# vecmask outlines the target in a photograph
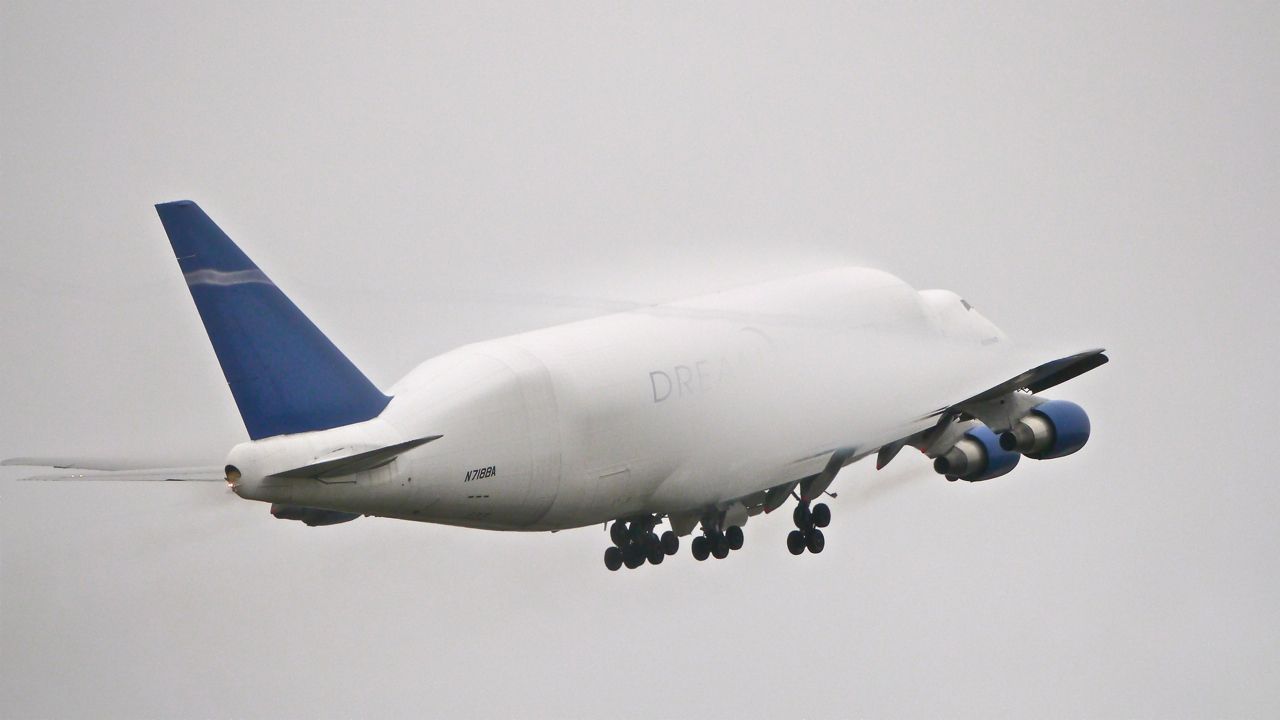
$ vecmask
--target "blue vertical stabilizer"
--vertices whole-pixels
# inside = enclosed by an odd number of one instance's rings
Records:
[[[176,201],[155,206],[251,439],[344,426],[377,417],[390,400],[302,313],[193,201]]]

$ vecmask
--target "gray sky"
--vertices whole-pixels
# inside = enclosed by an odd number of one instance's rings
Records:
[[[1016,339],[1059,348],[1110,347],[1114,362],[1051,393],[1086,405],[1096,432],[1083,453],[979,485],[943,483],[913,454],[881,473],[862,463],[842,472],[825,554],[792,558],[785,550],[786,517],[751,522],[745,551],[724,562],[696,564],[686,552],[661,567],[610,575],[599,561],[606,539],[598,527],[554,534],[500,534],[373,519],[318,530],[280,521],[215,485],[29,484],[0,479],[0,714],[10,717],[530,716],[1259,717],[1280,715],[1280,487],[1268,452],[1276,433],[1276,270],[1280,265],[1280,13],[1274,3],[868,6],[727,3],[294,5],[9,3],[0,10],[0,239],[0,456],[60,453],[184,455],[215,463],[245,434],[151,204],[195,198],[374,380],[385,387],[422,359],[466,342],[598,314],[607,300],[654,301],[847,262],[882,266],[917,286],[956,289]]]

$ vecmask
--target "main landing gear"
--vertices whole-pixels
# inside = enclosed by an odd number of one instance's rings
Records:
[[[611,571],[616,571],[625,565],[629,569],[635,569],[648,562],[654,565],[661,564],[666,556],[677,554],[679,547],[679,537],[670,530],[663,532],[660,537],[654,530],[658,522],[657,517],[649,516],[628,522],[621,520],[615,521],[610,528],[610,535],[613,545],[606,549],[604,556],[605,565]]]
[[[704,535],[695,538],[691,544],[693,557],[699,561],[703,561],[710,557],[723,560],[732,551],[741,549],[744,543],[744,535],[741,527],[731,526],[725,530],[713,529],[704,529]]]
[[[801,555],[806,549],[815,554],[822,552],[825,546],[825,539],[820,528],[828,526],[831,519],[831,513],[829,507],[823,503],[816,504],[810,509],[808,501],[802,501],[795,509],[793,513],[793,520],[797,529],[790,532],[787,538],[787,546],[792,555]]]

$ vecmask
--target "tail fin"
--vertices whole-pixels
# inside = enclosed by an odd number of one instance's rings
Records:
[[[391,399],[379,391],[231,240],[193,201],[179,201],[155,205],[251,439],[331,428],[372,419],[382,411]]]

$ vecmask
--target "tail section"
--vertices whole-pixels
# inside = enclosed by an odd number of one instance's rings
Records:
[[[302,313],[193,201],[179,201],[156,205],[157,210],[247,430],[252,439],[338,427],[371,419],[382,411],[391,399],[380,392],[342,352]]]

